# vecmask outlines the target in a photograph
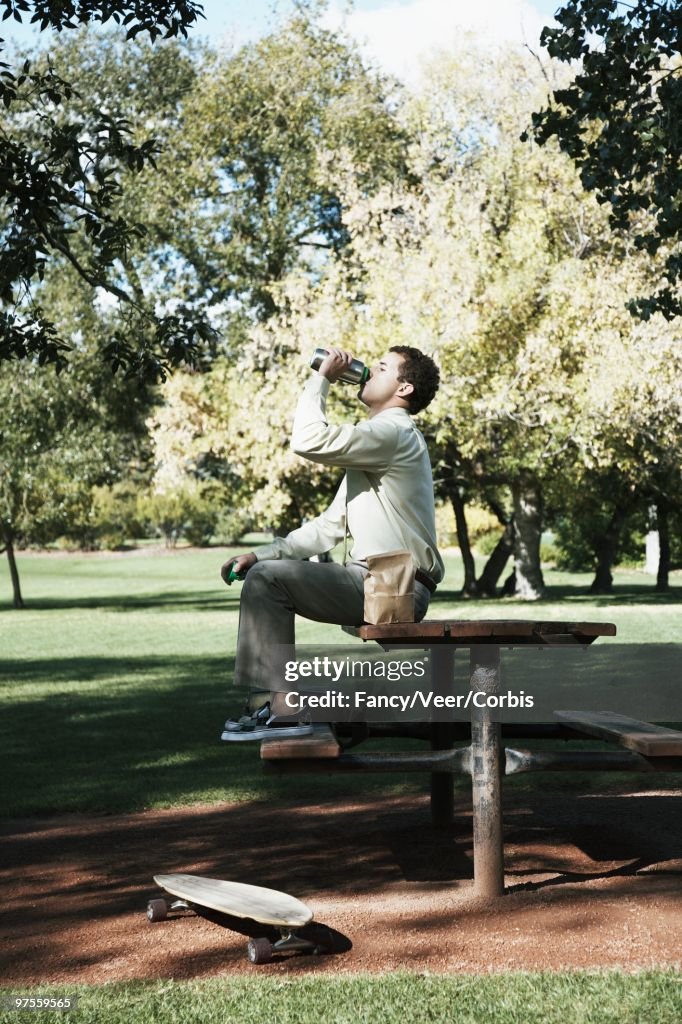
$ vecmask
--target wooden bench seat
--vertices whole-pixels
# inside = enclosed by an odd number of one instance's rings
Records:
[[[325,759],[338,758],[341,751],[341,747],[328,724],[313,725],[313,733],[307,736],[279,739],[275,736],[262,741],[260,749],[260,756],[262,760],[312,759]]]
[[[555,717],[561,722],[590,736],[614,742],[643,755],[651,757],[670,756],[677,757],[682,756],[682,732],[631,718],[611,712],[594,712],[564,710],[555,712]]]

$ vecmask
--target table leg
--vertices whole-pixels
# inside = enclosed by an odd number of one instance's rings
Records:
[[[454,821],[454,774],[432,773],[430,777],[431,807],[432,823],[436,826],[447,826]],[[454,682],[454,648],[444,645],[432,647],[431,654],[433,692],[445,695],[452,694]],[[455,742],[455,722],[431,722],[430,733],[431,750],[453,749]]]
[[[471,743],[474,867],[474,893],[485,898],[504,895],[504,878],[502,824],[502,756],[500,724],[493,721],[489,708],[478,708],[474,706],[471,713],[472,735]],[[470,648],[470,687],[473,692],[499,693],[500,675],[499,646],[475,645]]]

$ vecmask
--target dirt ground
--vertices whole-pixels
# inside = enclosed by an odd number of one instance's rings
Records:
[[[373,972],[400,969],[449,973],[516,969],[681,966],[682,842],[681,793],[588,796],[550,791],[539,794],[505,794],[505,857],[507,896],[490,902],[472,897],[471,809],[465,798],[459,798],[455,824],[438,830],[431,825],[427,798],[415,797],[311,805],[224,804],[122,816],[68,817],[11,823],[2,830],[2,885],[0,975],[5,986],[199,977],[255,972],[292,976],[307,973]],[[264,966],[254,967],[245,960],[246,937],[204,919],[186,915],[150,925],[145,916],[146,900],[157,893],[152,878],[155,873],[178,871],[259,884],[286,890],[311,905],[317,920],[343,933],[353,948],[333,956],[298,956]]]

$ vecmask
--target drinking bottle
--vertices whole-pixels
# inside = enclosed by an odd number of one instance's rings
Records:
[[[347,383],[363,385],[369,379],[370,373],[369,369],[359,359],[353,359],[349,365],[344,371],[339,380]],[[327,350],[323,348],[316,348],[310,360],[311,369],[318,370],[323,360],[328,354]]]

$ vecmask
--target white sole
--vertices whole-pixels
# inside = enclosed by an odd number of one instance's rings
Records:
[[[270,739],[279,739],[303,737],[313,734],[313,725],[299,725],[301,726],[260,728],[249,731],[224,731],[221,736],[221,741],[254,742]]]

